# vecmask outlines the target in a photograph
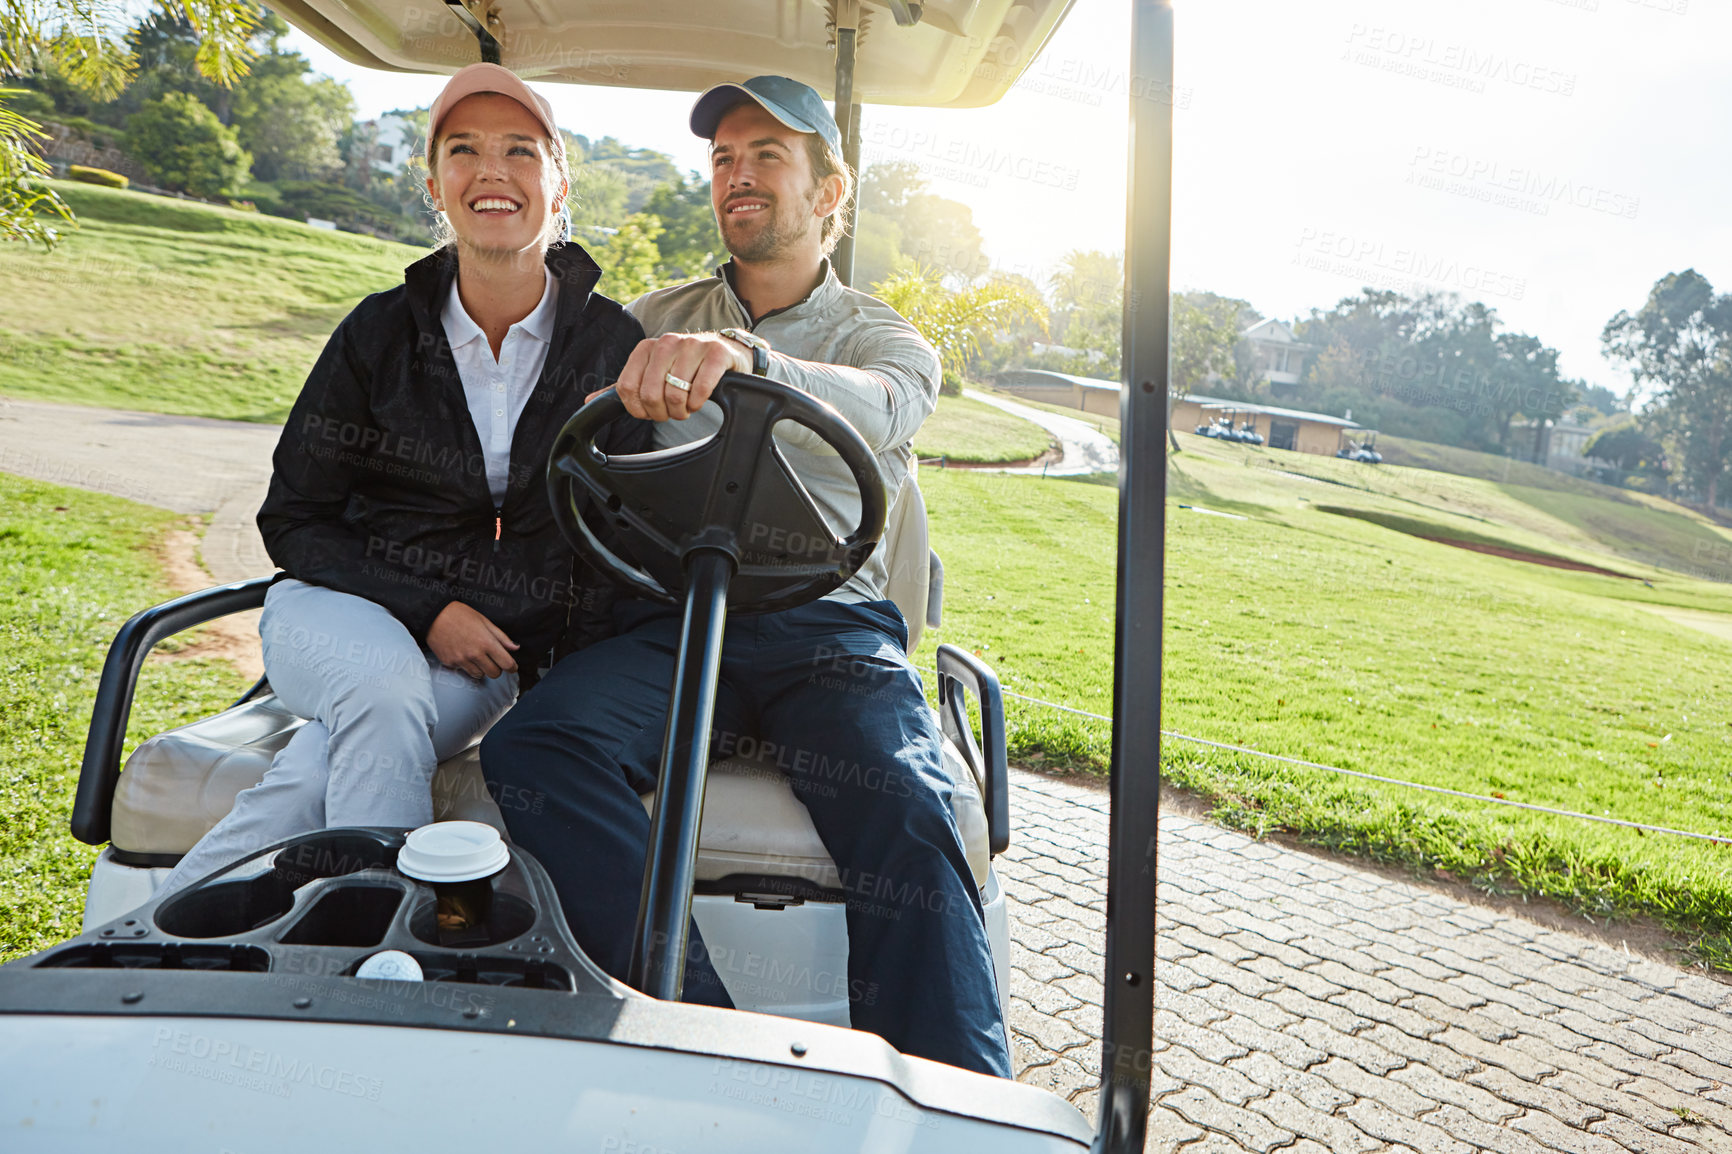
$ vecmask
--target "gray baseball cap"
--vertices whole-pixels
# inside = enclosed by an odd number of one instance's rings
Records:
[[[690,118],[691,131],[702,138],[713,140],[720,120],[726,112],[745,100],[755,101],[779,121],[795,131],[819,134],[839,157],[843,152],[841,135],[830,109],[812,87],[786,77],[762,74],[742,82],[717,85],[701,95],[693,107]]]

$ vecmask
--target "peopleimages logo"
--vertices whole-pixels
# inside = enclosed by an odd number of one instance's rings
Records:
[[[1410,160],[1407,182],[1545,216],[1556,204],[1628,219],[1636,219],[1641,199],[1586,182],[1575,181],[1530,166],[1509,164],[1499,160],[1419,144]]]
[[[1348,46],[1342,57],[1344,61],[1478,93],[1484,93],[1487,83],[1497,82],[1554,95],[1573,96],[1577,75],[1499,52],[1464,44],[1440,42],[1429,36],[1380,26],[1353,23],[1346,38]]]
[[[1526,279],[1481,264],[1402,245],[1391,245],[1379,239],[1307,227],[1302,230],[1293,263],[1315,271],[1326,272],[1356,280],[1367,286],[1407,292],[1421,292],[1429,287],[1442,287],[1477,295],[1519,300],[1525,296]]]

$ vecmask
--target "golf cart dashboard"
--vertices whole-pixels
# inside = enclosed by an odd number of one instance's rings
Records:
[[[478,1018],[487,999],[429,993],[441,983],[498,990],[585,992],[620,997],[623,990],[583,956],[556,915],[559,903],[545,874],[532,858],[512,848],[509,863],[489,880],[480,918],[454,929],[442,913],[438,888],[396,868],[405,836],[390,830],[336,829],[308,833],[255,854],[224,871],[11,967],[73,971],[130,971],[138,977],[179,973],[264,975],[270,980],[249,994],[245,986],[225,987],[213,1010],[259,1016],[275,1009],[306,1012],[316,1000],[360,1010],[385,1010],[387,1019],[402,1023],[408,1001],[425,1002],[434,1012],[456,1008]],[[373,981],[361,967],[390,950],[413,959],[420,981]]]

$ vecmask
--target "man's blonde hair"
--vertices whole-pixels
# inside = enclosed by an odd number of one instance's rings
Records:
[[[843,193],[834,211],[823,220],[821,236],[822,255],[829,256],[847,231],[847,223],[856,188],[855,175],[844,159],[836,154],[819,133],[805,134],[807,150],[815,185],[832,175],[840,176],[843,182]]]

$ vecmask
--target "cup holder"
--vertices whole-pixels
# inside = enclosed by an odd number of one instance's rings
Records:
[[[485,927],[486,933],[464,943],[464,949],[482,948],[503,943],[527,933],[534,925],[536,918],[535,909],[530,903],[514,895],[495,890]],[[435,946],[442,945],[437,919],[437,902],[429,898],[415,908],[409,920],[410,933],[421,942]]]
[[[373,947],[382,942],[403,899],[404,892],[395,885],[338,883],[323,894],[279,940],[284,944],[351,947]]]
[[[314,880],[343,876],[369,869],[389,869],[395,866],[399,845],[361,834],[332,831],[310,835],[277,850],[272,869],[292,882],[295,888]]]
[[[273,922],[288,912],[293,904],[295,887],[274,870],[247,879],[234,881],[219,881],[196,887],[172,899],[155,914],[156,925],[165,934],[178,938],[207,939],[240,935]]]
[[[290,912],[296,890],[312,881],[395,865],[397,845],[357,833],[321,832],[308,835],[275,851],[271,870],[247,878],[224,881],[225,875],[173,897],[156,912],[154,920],[162,933],[181,938],[208,939],[243,934],[267,925]]]

